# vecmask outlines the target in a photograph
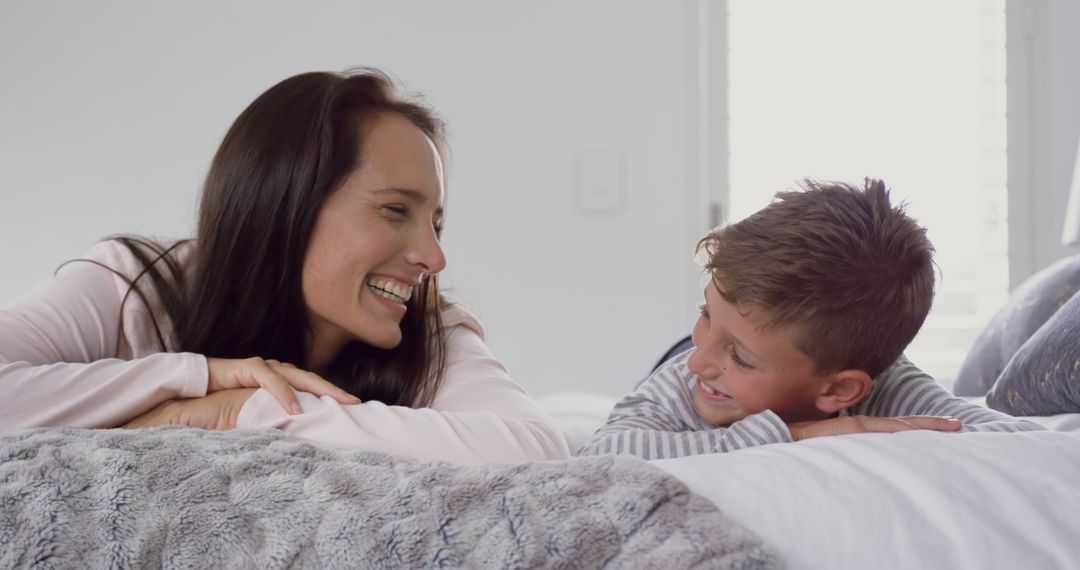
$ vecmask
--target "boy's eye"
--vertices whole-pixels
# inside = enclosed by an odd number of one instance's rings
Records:
[[[753,366],[738,356],[737,352],[735,350],[733,346],[729,352],[730,357],[732,361],[737,366],[744,369],[753,369]]]
[[[698,305],[698,309],[702,317],[706,318],[704,319],[709,319],[708,308],[706,304],[704,303],[699,303]]]

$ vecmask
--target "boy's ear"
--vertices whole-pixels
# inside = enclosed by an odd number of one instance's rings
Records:
[[[860,401],[869,393],[871,386],[871,379],[865,371],[851,369],[837,372],[828,376],[825,381],[815,400],[816,407],[821,411],[831,415],[856,404]]]

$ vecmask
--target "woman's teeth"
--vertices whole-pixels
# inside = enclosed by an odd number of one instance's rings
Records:
[[[371,279],[366,284],[378,295],[398,303],[407,303],[411,297],[413,288],[395,281],[382,279]]]

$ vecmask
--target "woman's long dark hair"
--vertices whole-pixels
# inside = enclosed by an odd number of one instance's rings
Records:
[[[364,69],[341,74],[322,72],[307,73],[288,78],[266,91],[245,109],[230,128],[212,162],[203,190],[189,280],[170,253],[144,240],[118,237],[147,268],[132,283],[138,295],[139,278],[148,275],[176,329],[177,349],[222,358],[264,357],[305,367],[310,333],[301,283],[303,263],[316,217],[326,200],[362,162],[362,124],[377,113],[396,113],[406,117],[441,148],[444,140],[442,122],[423,106],[397,98],[392,80],[378,70]],[[445,365],[445,343],[441,314],[442,302],[435,277],[430,275],[414,292],[401,323],[402,342],[388,351],[354,341],[345,347],[322,376],[362,399],[380,401],[390,405],[422,406],[430,404]]]

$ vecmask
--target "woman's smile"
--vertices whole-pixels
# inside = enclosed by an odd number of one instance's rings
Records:
[[[397,279],[380,276],[374,276],[367,279],[366,287],[381,304],[389,309],[391,313],[399,318],[407,312],[407,304],[412,295],[413,287]]]
[[[370,277],[367,282],[367,286],[377,293],[376,294],[389,300],[402,304],[407,303],[411,297],[412,293],[413,287],[399,280],[382,277]]]

